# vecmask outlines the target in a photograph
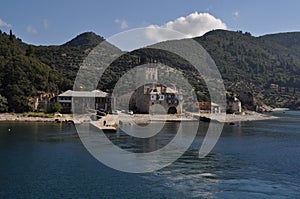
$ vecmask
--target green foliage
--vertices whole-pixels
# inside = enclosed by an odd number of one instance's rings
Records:
[[[79,35],[75,38],[68,42],[63,45],[63,46],[76,47],[81,47],[79,48],[85,47],[83,48],[89,47],[93,48],[94,47],[104,40],[104,38],[99,36],[92,32],[86,32]]]
[[[56,103],[51,106],[53,107],[51,107],[53,112],[60,112],[63,108],[61,104],[60,103]]]
[[[238,94],[244,92],[252,93],[257,103],[263,103],[274,106],[290,106],[299,102],[300,96],[300,33],[286,33],[254,37],[249,33],[235,32],[218,30],[207,33],[203,37],[193,38],[204,47],[215,61],[224,80],[225,86],[228,91]],[[0,32],[0,95],[7,100],[8,111],[20,112],[29,111],[33,108],[29,104],[30,97],[34,97],[41,91],[46,92],[59,93],[73,88],[74,81],[81,63],[91,50],[105,39],[90,32],[82,34],[61,46],[34,46],[23,43],[21,39],[17,39],[12,33]],[[187,61],[169,52],[152,49],[141,49],[123,55],[113,62],[106,71],[99,82],[98,88],[105,91],[111,92],[119,78],[132,68],[136,66],[148,63],[160,63],[174,68],[182,73],[192,86],[197,96],[199,101],[210,101],[209,92],[203,79]],[[279,89],[271,89],[269,84],[279,84]],[[130,81],[125,83],[130,87]],[[0,112],[1,110],[1,96],[0,98]],[[83,83],[88,84],[88,79]],[[6,104],[4,99],[3,104]]]
[[[236,32],[217,30],[208,33],[201,37],[195,38],[208,52],[214,60],[223,78],[227,90],[237,94],[249,92],[254,96],[257,102],[275,106],[290,106],[300,95],[298,91],[300,87],[300,58],[297,49],[300,50],[299,46],[293,46],[293,51],[289,50],[287,52],[287,47],[281,44],[285,38],[289,40],[294,37],[300,39],[300,34],[293,34],[287,38],[283,35],[279,34],[275,40],[271,40],[269,36],[263,37],[254,37],[249,33]],[[194,70],[190,64],[181,58],[171,53],[159,50],[151,49],[142,49],[125,54],[115,61],[105,72],[100,81],[99,89],[108,89],[112,91],[117,80],[130,69],[136,66],[149,63],[161,63],[181,71],[186,78],[193,87],[196,92],[199,101],[210,101],[209,94],[205,83],[198,72]],[[277,84],[281,87],[291,88],[294,92],[271,92],[270,84]],[[277,100],[281,100],[279,104]]]
[[[274,106],[289,106],[295,102],[300,96],[298,91],[300,87],[300,33],[285,33],[270,35],[259,37],[254,37],[247,33],[218,30],[207,33],[201,37],[195,38],[209,53],[217,64],[225,83],[226,89],[236,93],[241,93],[245,89],[250,92],[255,96],[256,100]],[[277,84],[281,87],[291,88],[297,92],[281,92],[270,88],[270,84]]]
[[[38,112],[29,112],[22,114],[27,117],[36,117],[49,118],[53,118],[54,115],[50,113]]]
[[[11,30],[9,36],[4,32],[0,32],[0,94],[7,99],[8,107],[8,111],[19,112],[30,111],[32,108],[29,102],[29,98],[37,95],[41,91],[54,93],[58,93],[65,90],[72,89],[74,80],[80,64],[89,51],[104,39],[92,33],[88,33],[81,35],[62,46],[39,46],[27,45],[13,35]]]
[[[8,110],[8,103],[6,98],[0,95],[0,111],[1,113],[9,111]]]
[[[34,49],[33,45],[28,45],[28,49],[26,51],[26,56],[34,56]]]
[[[24,49],[25,44],[21,43],[20,40],[16,40],[12,33],[9,36],[2,32],[0,39],[0,71],[1,69],[0,78],[0,94],[6,98],[8,103],[8,110],[15,112],[22,112],[31,110],[32,108],[29,104],[29,100],[28,100],[30,96],[35,96],[38,90],[47,91],[56,91],[58,87],[50,88],[48,83],[50,74],[54,74],[55,70],[46,65],[33,56],[34,48],[33,46],[29,46],[25,49],[29,49],[27,55]],[[13,43],[10,41],[13,39]]]

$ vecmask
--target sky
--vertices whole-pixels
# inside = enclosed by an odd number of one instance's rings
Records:
[[[7,32],[11,29],[16,36],[25,42],[36,45],[59,45],[68,41],[81,33],[88,31],[92,31],[101,36],[108,38],[116,34],[136,28],[142,28],[146,27],[151,28],[150,36],[154,40],[163,40],[164,35],[159,33],[159,28],[166,28],[180,32],[189,37],[201,36],[208,31],[215,29],[240,30],[244,32],[249,32],[253,35],[257,36],[274,33],[283,32],[300,31],[300,0],[228,0],[88,0],[84,1],[80,0],[54,0],[50,1],[36,0],[11,0],[1,3],[0,12],[0,30]]]

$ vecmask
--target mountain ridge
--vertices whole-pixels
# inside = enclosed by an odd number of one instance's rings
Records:
[[[90,32],[84,32],[78,35],[74,38],[67,42],[61,45],[62,46],[76,47],[81,46],[95,46],[101,42],[104,41],[104,38],[100,36],[93,32],[89,31]]]
[[[300,32],[295,32],[272,34],[256,37],[247,32],[220,30],[213,30],[200,37],[193,38],[205,48],[215,61],[224,79],[225,85],[227,90],[238,95],[241,93],[241,87],[246,87],[255,97],[256,103],[266,104],[279,107],[288,106],[298,106],[299,101],[300,75],[300,58],[299,54],[300,50]],[[24,43],[13,35],[2,32],[0,32],[0,65],[1,69],[0,76],[0,95],[7,99],[7,111],[23,112],[31,109],[30,105],[23,110],[16,110],[16,106],[26,106],[28,98],[35,96],[41,90],[46,92],[59,93],[68,89],[72,89],[73,83],[80,65],[83,60],[96,45],[105,40],[104,38],[92,32],[84,32],[64,44],[56,46],[36,46]],[[111,89],[112,83],[129,68],[130,63],[138,57],[145,62],[150,62],[155,59],[162,63],[166,60],[163,56],[172,56],[162,53],[155,53],[148,51],[130,55],[121,61],[117,59],[113,74],[103,80],[105,82],[98,88],[105,89]],[[204,89],[203,84],[199,85],[200,80],[191,74],[192,72],[184,65],[186,63],[176,58],[174,60],[169,59],[168,63],[177,65],[183,71],[187,72],[187,76],[190,76],[197,89]],[[17,77],[12,77],[11,73],[7,69],[11,69],[14,65],[15,71],[19,71],[19,79],[25,79],[21,84]],[[4,86],[16,91],[14,95],[10,95],[4,87]],[[280,89],[276,90],[270,88],[270,84],[278,84]],[[202,92],[199,91],[199,100],[207,99]],[[28,73],[33,69],[39,71],[38,73]],[[290,90],[283,93],[281,88]],[[136,62],[137,65],[142,62]]]

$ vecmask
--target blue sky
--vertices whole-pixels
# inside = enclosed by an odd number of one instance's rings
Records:
[[[178,31],[186,31],[185,34],[191,32],[192,37],[209,29],[205,29],[201,32],[202,23],[208,25],[212,24],[212,28],[219,27],[231,30],[240,30],[250,32],[254,35],[261,35],[270,33],[296,31],[300,31],[300,1],[296,0],[272,0],[253,0],[249,1],[235,0],[150,0],[145,1],[141,0],[104,0],[100,1],[58,0],[47,1],[37,0],[12,0],[2,3],[0,9],[0,30],[8,32],[11,28],[14,33],[25,42],[38,45],[60,44],[64,43],[79,34],[86,31],[92,31],[107,38],[120,32],[134,28],[146,27],[151,25],[163,27],[167,27],[166,23],[171,21],[171,27]],[[201,13],[209,13],[206,16]],[[175,20],[181,17],[181,20]],[[182,23],[186,25],[181,27]]]

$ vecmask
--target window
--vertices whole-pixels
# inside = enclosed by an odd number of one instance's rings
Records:
[[[160,95],[159,98],[160,101],[163,101],[164,99],[164,95]]]
[[[151,95],[151,100],[156,100],[156,95]]]

